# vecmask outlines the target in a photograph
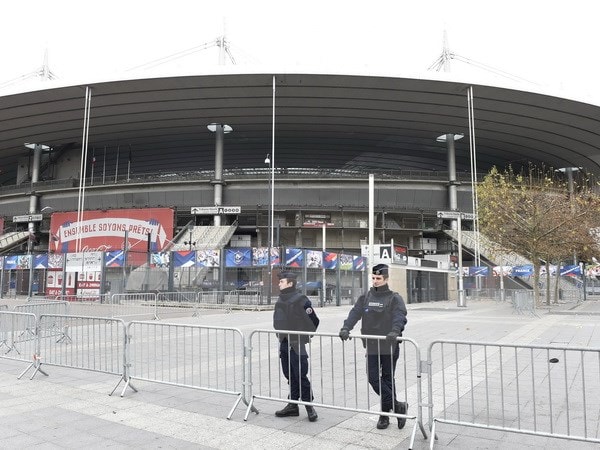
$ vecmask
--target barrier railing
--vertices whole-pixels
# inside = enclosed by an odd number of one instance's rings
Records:
[[[58,295],[54,298],[59,301],[64,301],[76,303],[94,303],[107,304],[109,303],[110,295],[108,294],[93,294],[89,295],[71,294],[66,294],[62,295]]]
[[[60,314],[65,315],[69,313],[70,311],[68,302],[62,301],[47,301],[43,302],[31,302],[19,305],[14,305],[14,311],[17,312],[29,313],[34,314],[38,317],[43,314]]]
[[[10,309],[8,307],[8,305],[0,305],[0,310],[6,310]]]
[[[56,296],[31,296],[26,298],[26,302],[47,302],[54,301],[56,300]]]
[[[436,428],[443,424],[595,443],[600,443],[597,421],[600,392],[600,348],[520,345],[446,340],[436,340],[428,347],[427,360],[422,362],[418,345],[411,338],[400,338],[400,353],[395,378],[397,400],[406,402],[410,405],[406,414],[381,411],[380,400],[369,384],[362,339],[374,340],[384,346],[384,337],[353,335],[353,340],[341,342],[336,334],[291,332],[295,335],[312,335],[307,347],[309,357],[309,376],[314,397],[309,401],[289,400],[290,388],[280,370],[278,330],[253,330],[245,342],[239,329],[136,321],[127,325],[121,319],[51,314],[28,313],[0,311],[0,357],[30,362],[19,378],[33,368],[32,379],[45,364],[120,375],[120,380],[111,393],[124,381],[123,396],[127,386],[136,391],[131,381],[136,379],[233,395],[236,399],[227,417],[230,418],[241,401],[247,404],[245,421],[259,399],[328,408],[358,413],[385,415],[414,421],[411,432],[411,448],[414,443],[418,427],[427,439],[422,408],[428,408],[430,448],[434,448]],[[422,395],[421,375],[427,374],[426,398]]]
[[[123,294],[113,294],[110,301],[111,309],[111,317],[116,318],[121,318],[144,317],[158,320],[157,301],[157,295],[154,293],[127,293]]]
[[[22,312],[0,311],[0,357],[17,360],[31,361],[32,357],[36,352],[36,318],[35,314]]]
[[[382,411],[380,398],[373,390],[368,381],[365,353],[362,343],[363,339],[378,343],[381,348],[387,345],[383,336],[353,335],[354,339],[343,343],[336,334],[322,333],[292,332],[294,336],[298,335],[313,336],[306,346],[309,357],[309,368],[308,377],[311,382],[313,401],[290,400],[290,386],[281,372],[279,357],[279,335],[286,335],[286,331],[256,330],[250,333],[248,340],[249,403],[245,418],[246,421],[256,399],[260,399],[341,410],[353,412],[383,415],[414,420],[411,435],[411,448],[414,441],[418,426],[426,439],[428,435],[422,422],[420,362],[420,350],[416,343],[409,338],[400,339],[400,356],[398,360],[394,379],[397,401],[407,402],[410,410],[405,414]],[[381,353],[379,359],[392,358],[389,354]]]
[[[244,397],[244,387],[246,382],[244,338],[239,329],[191,325],[133,321],[127,325],[128,347],[127,345],[128,380],[121,394],[122,397],[127,387],[131,385],[130,380],[136,379],[233,395],[237,397],[227,417],[229,419],[241,400],[248,404]]]
[[[600,443],[597,427],[598,403],[595,399],[600,398],[600,348],[518,345],[442,340],[431,342],[427,357],[431,372],[428,383],[429,422],[431,426],[430,449],[434,448],[436,424],[442,423],[540,436]],[[434,385],[440,387],[434,391]]]
[[[42,365],[49,365],[67,367],[118,375],[126,379],[125,367],[125,323],[119,319],[69,315],[43,314],[38,317],[38,334],[36,356],[33,363],[19,376],[24,375],[29,369],[34,368],[31,378],[39,371]]]

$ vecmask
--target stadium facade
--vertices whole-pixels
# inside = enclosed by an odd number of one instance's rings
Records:
[[[109,81],[71,85],[48,84],[43,89],[0,96],[0,215],[3,221],[2,255],[58,254],[59,227],[86,221],[92,213],[109,223],[125,211],[172,210],[172,221],[161,228],[170,230],[159,243],[158,233],[136,241],[149,252],[205,250],[211,247],[192,231],[198,227],[219,226],[231,230],[212,244],[219,248],[281,248],[277,264],[286,264],[284,254],[287,248],[359,256],[367,243],[396,246],[411,262],[403,271],[401,289],[410,302],[447,298],[458,248],[447,231],[456,228],[456,221],[439,217],[439,211],[474,212],[473,185],[493,166],[518,170],[532,165],[568,170],[568,174],[596,175],[600,168],[600,107],[549,93],[447,80],[339,74],[297,73],[233,73]],[[69,252],[126,250],[132,245],[126,232],[117,244],[87,244],[76,240]],[[227,276],[231,283],[269,284],[263,268]],[[339,276],[325,274],[327,284],[339,285]],[[320,280],[321,264],[305,281]],[[350,276],[352,288],[363,283]],[[194,275],[194,283],[207,282],[206,273],[201,280]],[[369,175],[374,177],[373,191],[369,191]],[[167,283],[172,288],[176,274],[171,274]],[[66,214],[74,216],[68,220],[59,219]],[[224,249],[221,264],[227,264]]]

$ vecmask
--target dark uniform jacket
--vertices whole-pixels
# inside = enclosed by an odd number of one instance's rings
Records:
[[[279,298],[274,307],[273,322],[274,329],[279,330],[315,332],[319,324],[319,319],[316,314],[309,299],[304,295],[294,288],[288,288],[281,291]],[[310,338],[308,335],[296,335],[284,333],[279,333],[280,341],[289,338],[290,345],[295,348],[301,350],[303,346],[299,345],[309,342]]]
[[[343,327],[351,330],[359,320],[362,320],[361,327],[361,334],[368,335],[377,335],[384,336],[393,331],[401,335],[407,322],[407,312],[406,307],[402,298],[399,294],[389,289],[387,284],[377,288],[373,287],[366,293],[360,296],[344,322]],[[368,353],[375,353],[390,354],[390,346],[383,341],[371,340],[366,343]]]

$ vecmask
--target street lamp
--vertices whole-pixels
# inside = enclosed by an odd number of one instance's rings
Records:
[[[191,227],[189,230],[189,239],[188,241],[184,241],[184,244],[189,246],[189,251],[191,251],[193,246],[197,245],[195,241],[192,241],[193,234],[193,230]]]
[[[272,161],[268,153],[264,161],[268,166],[271,171],[271,175],[268,182],[269,198],[268,225],[268,250],[267,254],[268,274],[268,287],[267,291],[268,295],[268,304],[271,304],[272,290],[272,275],[271,252],[273,245],[273,178]]]

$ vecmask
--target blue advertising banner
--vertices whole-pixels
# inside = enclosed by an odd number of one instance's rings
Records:
[[[13,270],[17,269],[18,257],[17,255],[11,255],[9,256],[5,256],[4,263],[4,270]]]
[[[581,275],[581,270],[579,265],[568,265],[566,266],[562,266],[560,269],[560,275],[563,276],[577,276]]]
[[[353,269],[357,271],[364,271],[366,266],[366,258],[361,256],[354,256],[353,259]]]
[[[105,267],[123,267],[124,263],[124,254],[123,250],[117,250],[113,251],[107,251],[105,254]]]
[[[177,252],[172,252],[172,256],[174,265],[174,267],[191,267],[195,265],[195,251],[175,251]]]
[[[514,266],[512,267],[511,276],[529,276],[533,275],[533,266],[531,265],[526,265],[522,266]]]
[[[48,257],[47,253],[42,255],[34,255],[34,268],[37,269],[44,269],[48,268]]]
[[[489,268],[485,266],[474,266],[467,269],[469,269],[468,276],[487,276],[489,273]]]
[[[338,255],[337,253],[329,252],[325,251],[324,253],[323,251],[323,264],[326,269],[335,269],[337,268],[338,260]]]
[[[226,267],[247,267],[252,265],[252,248],[230,248],[226,250],[226,262],[225,260]]]
[[[291,267],[302,267],[304,262],[303,259],[303,250],[299,248],[286,248],[285,252],[286,256],[285,265]]]

